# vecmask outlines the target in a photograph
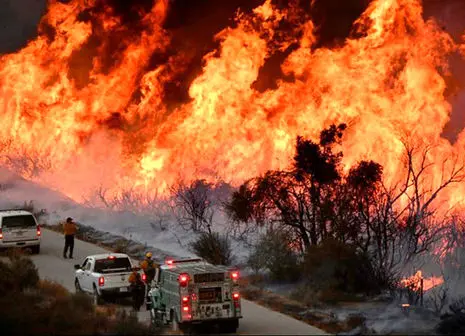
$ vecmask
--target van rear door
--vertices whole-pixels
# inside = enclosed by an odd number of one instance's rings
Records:
[[[35,219],[33,215],[15,215],[11,216],[6,216],[2,218],[2,224],[3,242],[13,242],[18,241],[33,240],[37,239],[37,224]]]

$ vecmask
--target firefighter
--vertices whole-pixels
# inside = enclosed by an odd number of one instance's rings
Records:
[[[144,302],[145,292],[145,285],[140,274],[137,269],[133,269],[133,271],[129,277],[128,280],[130,284],[131,294],[132,292],[133,307],[135,311],[140,311],[140,307],[142,306]]]
[[[147,284],[151,284],[155,276],[156,272],[156,265],[154,262],[152,258],[152,254],[151,252],[147,252],[145,258],[141,263],[140,265],[144,272],[146,276],[146,280]]]
[[[69,248],[69,258],[73,260],[74,239],[74,237],[77,231],[77,227],[72,218],[68,217],[65,224],[64,223],[63,228],[65,239],[65,244],[63,252],[63,256],[66,260],[67,256],[66,255]]]

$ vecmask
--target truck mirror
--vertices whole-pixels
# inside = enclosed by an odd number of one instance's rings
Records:
[[[74,267],[76,270],[81,269],[81,265],[77,264],[75,264]]]

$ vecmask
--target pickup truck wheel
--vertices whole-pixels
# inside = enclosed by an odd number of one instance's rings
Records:
[[[96,288],[94,286],[93,298],[94,304],[96,305],[100,305],[104,302],[103,301],[101,297],[98,293]]]
[[[77,278],[75,280],[75,292],[78,293],[82,292],[82,289]]]

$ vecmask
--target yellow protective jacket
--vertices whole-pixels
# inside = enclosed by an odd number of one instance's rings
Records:
[[[65,223],[63,226],[64,235],[75,235],[77,231],[77,227],[75,223]]]
[[[140,264],[141,269],[146,273],[147,273],[147,271],[155,270],[158,266],[153,260],[144,259]]]

